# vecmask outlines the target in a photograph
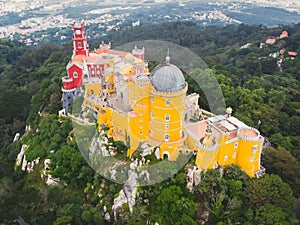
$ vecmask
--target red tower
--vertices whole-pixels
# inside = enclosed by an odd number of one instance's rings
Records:
[[[72,25],[73,33],[73,56],[80,55],[88,56],[89,54],[89,47],[87,41],[85,33],[84,35],[85,24],[83,20],[80,24],[75,24],[75,22],[74,21]]]

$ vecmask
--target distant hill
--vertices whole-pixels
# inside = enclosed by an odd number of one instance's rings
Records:
[[[17,40],[33,46],[43,43],[47,43],[50,34],[58,39],[65,40],[68,38],[65,34],[67,25],[73,20],[85,20],[87,24],[96,24],[100,29],[98,35],[104,35],[111,30],[121,30],[125,28],[137,26],[145,24],[150,25],[168,22],[190,21],[202,26],[209,26],[214,25],[221,26],[225,26],[229,24],[235,24],[262,25],[268,27],[274,27],[280,25],[292,25],[300,22],[300,14],[296,12],[292,12],[283,8],[269,7],[267,3],[259,5],[247,2],[213,2],[189,1],[180,2],[178,1],[146,1],[142,2],[130,1],[115,2],[103,1],[84,1],[82,4],[75,0],[72,3],[64,4],[58,6],[54,3],[47,3],[48,7],[40,7],[28,10],[27,8],[21,12],[5,11],[4,7],[0,13],[0,37]],[[17,4],[15,1],[10,4]],[[56,32],[52,33],[53,29]]]

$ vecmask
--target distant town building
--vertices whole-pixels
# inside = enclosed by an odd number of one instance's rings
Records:
[[[297,56],[297,52],[292,51],[288,51],[288,55],[292,57],[296,57]]]
[[[132,23],[132,27],[140,26],[140,20],[137,21]]]
[[[283,31],[280,36],[280,39],[287,38],[289,35],[290,34],[286,31]]]
[[[268,37],[266,40],[266,44],[268,44],[273,45],[276,41],[276,37]]]
[[[148,69],[148,64],[144,60],[145,48],[134,47],[131,53],[111,49],[111,44],[102,43],[98,49],[90,52],[84,31],[84,22],[77,24],[73,23],[73,55],[67,67],[68,75],[62,78],[63,84],[63,106],[66,111],[70,110],[72,101],[83,85],[85,91],[84,106],[96,115],[99,128],[104,126],[110,128],[107,134],[115,140],[121,140],[129,146],[127,156],[130,157],[142,144],[146,143],[150,146],[158,146],[160,159],[175,160],[182,154],[194,153],[196,157],[196,166],[201,169],[215,168],[232,164],[239,165],[250,177],[259,176],[264,170],[260,164],[261,152],[264,139],[257,130],[248,126],[231,115],[233,110],[229,107],[224,115],[211,115],[211,117],[204,116],[198,104],[199,94],[187,94],[188,86],[181,70],[170,62],[170,57],[168,53],[165,62],[159,65],[150,73]]]

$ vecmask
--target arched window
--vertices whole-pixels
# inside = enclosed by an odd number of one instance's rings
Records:
[[[258,146],[256,145],[252,147],[252,154],[256,154]]]
[[[165,115],[165,120],[168,121],[170,121],[170,115],[168,114]]]
[[[75,70],[75,72],[73,72],[73,76],[74,78],[78,78],[78,74]]]
[[[79,42],[78,44],[78,48],[81,49],[82,47],[81,43]]]
[[[154,114],[151,110],[150,112],[150,117],[153,118],[154,116]]]
[[[151,103],[155,102],[154,101],[154,97],[152,95],[150,98]]]
[[[181,130],[180,133],[180,137],[183,138],[184,134],[183,130]]]
[[[170,135],[169,134],[165,134],[164,137],[164,141],[168,142],[170,138]]]
[[[166,106],[170,106],[170,100],[168,98],[166,101]]]

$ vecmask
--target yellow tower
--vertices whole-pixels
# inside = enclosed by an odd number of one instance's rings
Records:
[[[209,122],[205,131],[205,136],[199,140],[198,144],[197,148],[198,147],[196,159],[196,164],[198,168],[205,169],[215,168],[214,162],[218,152],[218,146],[214,137],[213,134],[212,128],[210,123]]]
[[[150,136],[149,140],[152,145],[160,147],[160,157],[166,159],[175,160],[178,156],[178,147],[182,144],[184,137],[184,122],[185,100],[187,89],[187,84],[185,81],[183,74],[179,68],[174,65],[170,64],[170,58],[168,55],[165,62],[154,69],[150,76],[151,83],[150,90]]]
[[[149,76],[144,75],[140,75],[134,80],[129,83],[127,88],[128,90],[129,102],[132,107],[133,111],[129,114],[128,121],[129,125],[128,134],[130,137],[130,148],[128,154],[130,157],[137,148],[138,148],[141,143],[148,141],[149,133],[149,110],[150,106],[149,91],[150,81]]]
[[[259,131],[253,128],[247,127],[243,127],[238,130],[239,144],[239,150],[237,156],[237,165],[239,165],[243,171],[245,171],[249,176],[254,177],[256,172],[260,171],[260,159],[262,147],[264,140],[264,138],[260,135]]]

